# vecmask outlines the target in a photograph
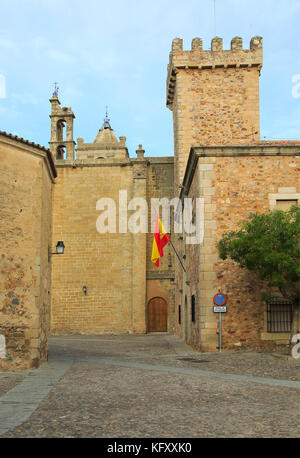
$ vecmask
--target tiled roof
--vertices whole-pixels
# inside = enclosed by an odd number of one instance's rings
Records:
[[[52,155],[49,149],[41,145],[27,140],[16,135],[10,134],[4,131],[0,131],[0,135],[4,136],[11,139],[32,147],[37,148],[45,152],[46,152],[54,177],[57,177],[57,173],[53,159]]]
[[[0,134],[12,139],[16,140],[31,146],[36,147],[43,150],[44,151],[49,151],[49,149],[39,144],[37,144],[33,142],[31,142],[25,139],[9,133],[0,130]]]

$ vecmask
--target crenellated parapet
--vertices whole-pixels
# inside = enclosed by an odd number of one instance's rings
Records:
[[[183,39],[175,38],[172,43],[172,48],[169,59],[167,82],[167,105],[173,112],[175,168],[175,193],[181,184],[191,147],[200,144],[210,145],[215,144],[244,144],[250,141],[257,141],[260,137],[259,104],[259,76],[263,61],[262,37],[255,36],[251,39],[249,48],[244,50],[242,37],[234,37],[231,41],[230,49],[223,49],[223,39],[215,36],[211,41],[210,50],[204,49],[203,40],[197,37],[192,40],[190,50],[183,50]]]
[[[191,50],[183,50],[183,40],[179,38],[172,39],[172,48],[169,59],[167,83],[167,106],[172,109],[176,78],[177,71],[181,69],[195,69],[202,70],[220,68],[244,68],[257,67],[260,72],[263,62],[263,54],[262,37],[256,36],[250,40],[250,49],[243,49],[243,40],[239,37],[234,37],[231,41],[231,50],[223,50],[223,38],[216,37],[211,40],[211,48],[208,50],[203,50],[203,40],[200,38],[193,38],[191,45]]]

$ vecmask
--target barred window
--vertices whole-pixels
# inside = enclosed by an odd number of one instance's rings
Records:
[[[178,308],[178,324],[181,324],[181,305],[179,305]]]
[[[292,303],[281,299],[273,300],[267,303],[267,332],[274,333],[286,333],[291,332],[292,328],[293,314],[293,307]]]

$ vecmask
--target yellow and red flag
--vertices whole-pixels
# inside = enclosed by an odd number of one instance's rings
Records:
[[[158,268],[159,264],[159,258],[164,256],[163,255],[163,249],[166,244],[170,241],[170,239],[164,228],[162,223],[158,215],[157,216],[154,235],[151,260]]]

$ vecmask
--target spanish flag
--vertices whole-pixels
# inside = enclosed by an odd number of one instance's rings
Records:
[[[158,215],[157,216],[154,235],[151,260],[158,268],[159,264],[159,258],[164,256],[163,255],[163,249],[166,244],[170,241],[170,239],[164,228],[162,223]]]

